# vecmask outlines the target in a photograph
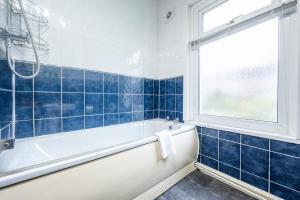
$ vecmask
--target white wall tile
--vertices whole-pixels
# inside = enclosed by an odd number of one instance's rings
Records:
[[[99,70],[117,73],[132,74],[141,75],[152,78],[157,78],[159,74],[157,67],[158,27],[157,13],[158,4],[157,0],[90,0],[86,1],[82,0],[50,0],[32,0],[38,5],[48,11],[49,15],[49,28],[43,36],[50,44],[50,54],[46,57],[42,57],[42,62],[54,65],[71,66],[95,70]],[[25,55],[19,55],[18,59],[25,59],[34,60]]]
[[[188,46],[187,47],[186,35],[188,30],[186,28],[186,4],[187,0],[159,0],[159,10],[158,35],[158,60],[159,74],[159,78],[166,78],[183,75],[184,73],[184,68],[186,67],[187,59],[186,54]],[[174,17],[172,21],[166,23],[165,16],[169,10],[174,10]]]

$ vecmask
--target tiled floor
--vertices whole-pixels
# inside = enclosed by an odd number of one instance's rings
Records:
[[[204,174],[197,170],[192,173],[183,179],[163,194],[155,200],[255,200],[255,198],[251,197],[246,194],[239,191],[209,176]]]

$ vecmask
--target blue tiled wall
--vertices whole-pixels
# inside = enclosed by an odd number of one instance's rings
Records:
[[[220,171],[228,175],[252,185],[263,190],[271,193],[284,199],[291,200],[300,200],[300,145],[246,135],[202,127],[197,127],[199,138],[200,146],[198,162]]]
[[[168,117],[172,120],[176,119],[177,118],[181,121],[183,121],[183,76],[172,78],[161,80],[159,82],[159,116],[160,118],[164,118]]]
[[[183,100],[183,77],[179,77],[162,80],[157,80],[138,77],[133,77],[97,71],[84,70],[76,68],[42,65],[39,75],[33,79],[26,80],[16,77],[16,139],[45,135],[76,130],[105,126],[157,118],[164,118],[168,116],[172,119],[179,118],[182,122]],[[0,60],[0,128],[5,126],[12,121],[12,75],[5,60]],[[33,71],[33,66],[31,63],[19,62],[16,65],[16,70],[21,73],[27,75],[31,75]],[[1,137],[6,138],[7,134],[3,132]]]
[[[27,80],[16,78],[16,138],[25,138],[68,131],[112,125],[117,124],[156,118],[158,117],[159,80],[148,79],[139,77],[132,77],[96,71],[83,70],[74,68],[43,65],[39,74],[36,78]],[[9,123],[12,119],[11,115],[12,111],[12,76],[6,62],[2,60],[0,63],[0,124],[2,128]],[[32,74],[33,69],[33,65],[29,63],[16,63],[16,69],[23,74]],[[1,137],[6,137],[4,133]]]

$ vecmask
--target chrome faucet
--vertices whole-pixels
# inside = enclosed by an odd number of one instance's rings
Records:
[[[166,118],[166,121],[170,121],[170,117],[168,115]]]
[[[177,118],[174,120],[174,124],[180,123],[179,122],[179,118]]]

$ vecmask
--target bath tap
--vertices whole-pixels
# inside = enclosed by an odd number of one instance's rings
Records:
[[[177,118],[174,120],[174,124],[180,123],[179,122],[179,118]]]
[[[166,121],[170,121],[170,117],[168,115],[166,118]]]

